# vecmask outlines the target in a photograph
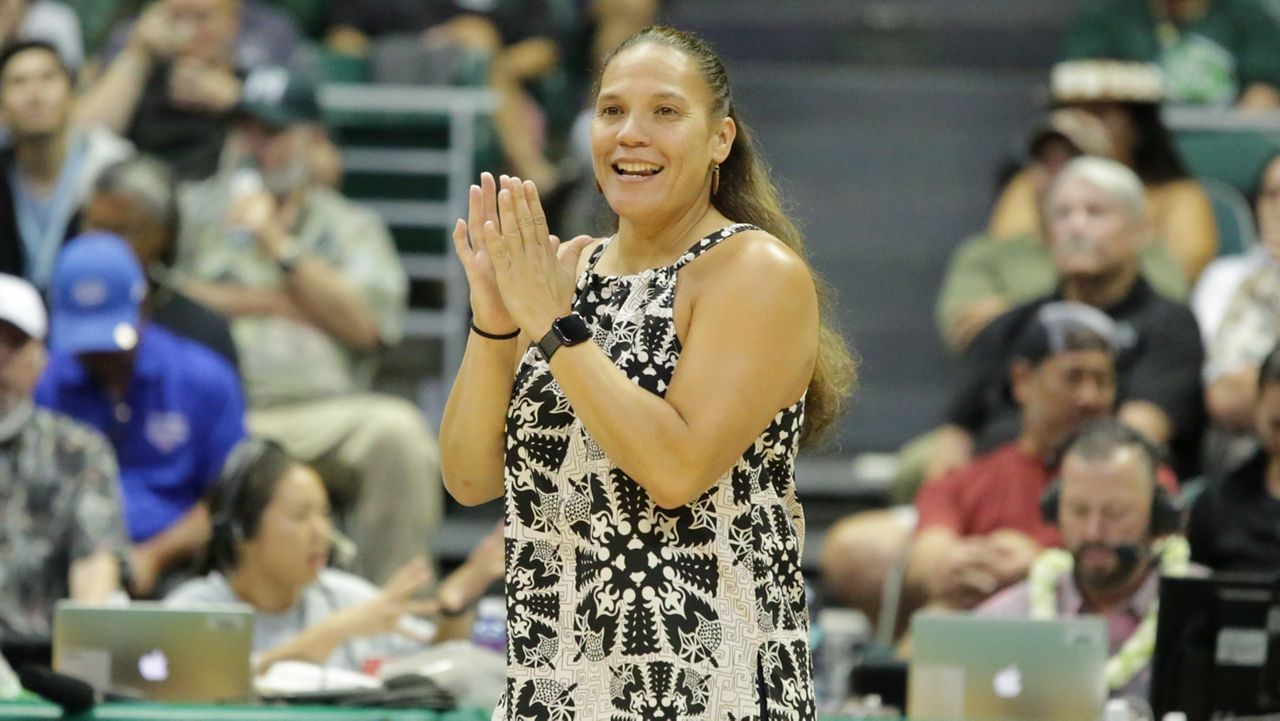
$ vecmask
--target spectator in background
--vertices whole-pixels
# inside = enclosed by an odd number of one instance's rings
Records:
[[[1107,623],[1111,656],[1104,672],[1111,695],[1148,698],[1160,576],[1202,575],[1205,569],[1190,564],[1188,543],[1181,535],[1182,509],[1157,480],[1160,453],[1145,437],[1120,422],[1105,420],[1088,426],[1073,440],[1063,456],[1060,479],[1050,487],[1043,500],[1045,518],[1059,527],[1065,550],[1053,549],[1042,552],[1032,563],[1027,580],[1002,592],[976,610],[981,615],[1045,620],[1090,614],[1103,617]]]
[[[1055,105],[1082,109],[1098,117],[1107,129],[1115,158],[1133,170],[1143,182],[1147,212],[1146,242],[1162,244],[1183,268],[1188,286],[1192,286],[1205,266],[1215,257],[1219,245],[1212,205],[1202,186],[1189,175],[1160,116],[1160,102],[1166,97],[1157,68],[1139,63],[1110,61],[1077,61],[1057,64],[1051,74],[1051,92]],[[993,211],[988,232],[999,238],[1033,231],[1038,221],[1033,181],[1025,171],[1014,178],[1004,190]]]
[[[208,556],[215,570],[174,590],[164,601],[173,606],[215,603],[249,603],[256,611],[253,651],[260,654],[256,672],[262,673],[274,662],[291,658],[360,672],[368,660],[386,659],[420,650],[426,642],[464,635],[470,630],[444,617],[439,628],[411,616],[464,609],[503,573],[501,532],[492,532],[459,570],[447,578],[434,599],[419,595],[433,584],[431,568],[419,558],[404,565],[380,588],[359,577],[326,567],[331,535],[328,498],[319,476],[310,468],[291,459],[278,444],[251,438],[233,453],[218,483],[212,487],[208,503],[213,512],[213,531]]]
[[[54,46],[66,67],[74,75],[84,63],[85,52],[79,19],[74,11],[64,3],[57,0],[0,0],[0,47],[22,40],[42,40]]]
[[[237,17],[232,52],[235,66],[245,71],[264,65],[289,65],[295,62],[303,62],[299,52],[303,42],[303,36],[291,16],[271,0],[233,0],[232,5]],[[169,2],[175,21],[180,23],[184,13],[189,13],[194,21],[197,14],[210,14],[215,6],[204,0],[149,0],[150,4]],[[106,54],[112,57],[125,46],[140,17],[123,23],[113,29]]]
[[[47,327],[45,311],[37,291],[27,282],[11,275],[0,275],[0,570],[0,640],[17,636],[44,638],[51,636],[54,603],[65,598],[87,602],[103,602],[120,587],[118,555],[127,548],[121,521],[116,462],[109,444],[99,433],[64,416],[34,407],[31,395],[45,363],[44,339]]]
[[[272,30],[264,41],[249,45],[240,40],[246,33],[263,29],[265,21],[253,18],[250,12],[262,12],[258,5],[237,0],[155,0],[127,31],[127,40],[81,97],[75,116],[79,124],[101,124],[129,138],[142,151],[166,161],[182,180],[206,178],[216,170],[240,95],[243,75],[252,66],[290,54],[298,42],[297,33],[284,19],[287,29]]]
[[[231,319],[251,408],[248,421],[255,434],[279,441],[293,456],[318,467],[337,506],[352,512],[347,529],[360,548],[356,568],[365,577],[380,583],[405,563],[427,551],[441,511],[438,451],[435,439],[417,408],[403,399],[369,392],[379,350],[400,340],[408,282],[387,228],[376,215],[311,179],[308,145],[319,132],[319,110],[314,88],[305,77],[279,68],[260,68],[248,77],[242,111],[228,148],[230,167],[240,168],[186,188],[182,197],[184,231],[180,242],[184,292]]]
[[[1258,370],[1264,357],[1280,338],[1280,156],[1279,152],[1265,163],[1257,187],[1255,207],[1260,246],[1246,255],[1219,259],[1207,269],[1193,296],[1193,305],[1207,349],[1205,374],[1207,406],[1212,423],[1229,433],[1247,433],[1253,426],[1258,387]]]
[[[78,229],[80,207],[97,173],[106,165],[132,153],[128,143],[102,129],[75,130],[69,124],[74,103],[72,75],[54,47],[43,40],[25,40],[0,49],[0,113],[9,126],[13,144],[0,152],[0,272],[23,276],[43,291],[47,287],[59,249]]]
[[[409,0],[394,3],[383,0],[335,0],[328,43],[334,50],[348,54],[367,54],[372,43],[375,80],[449,83],[459,80],[459,70],[475,59],[487,70],[488,84],[499,96],[493,119],[499,143],[513,174],[535,181],[547,193],[558,182],[556,167],[543,153],[545,119],[523,86],[558,69],[561,59],[557,38],[569,26],[550,0]]]
[[[660,10],[664,4],[664,0],[589,0],[583,12],[585,23],[590,32],[592,56],[592,75],[602,69],[604,59],[625,40],[646,27],[657,23]]]
[[[926,485],[916,497],[917,521],[899,512],[872,511],[847,517],[826,534],[821,555],[822,574],[830,596],[876,618],[889,568],[905,555],[913,526],[916,538],[910,545],[903,592],[907,610],[929,603],[955,608],[971,608],[997,590],[1022,579],[1032,558],[1041,548],[1061,545],[1057,530],[1041,521],[1038,501],[1049,483],[1062,447],[1081,427],[1112,412],[1116,388],[1114,352],[1118,341],[1116,325],[1106,314],[1088,305],[1057,301],[1041,306],[1018,340],[1002,383],[1022,410],[1022,424],[1018,438]],[[898,524],[887,524],[885,518],[898,519]],[[905,622],[910,613],[901,613],[898,618]]]
[[[942,336],[953,349],[963,351],[971,341],[990,321],[1019,303],[1050,293],[1058,282],[1048,243],[1044,205],[1048,189],[1065,163],[1081,154],[1111,158],[1112,147],[1104,125],[1095,117],[1079,109],[1059,109],[1038,123],[1029,137],[1026,174],[1034,191],[1037,222],[1033,231],[1001,239],[986,233],[966,240],[953,252],[938,298],[935,314]],[[1141,250],[1142,274],[1158,292],[1172,299],[1185,300],[1188,288],[1181,266],[1171,258],[1162,244],[1145,244]]]
[[[99,176],[83,211],[83,224],[86,230],[113,233],[129,243],[147,275],[149,289],[143,312],[150,321],[176,334],[199,342],[216,352],[237,369],[239,362],[227,319],[183,294],[170,278],[176,258],[180,219],[177,185],[172,173],[163,163],[146,156],[138,156],[106,167]]]
[[[1193,560],[1217,571],[1272,572],[1280,570],[1280,498],[1280,345],[1275,345],[1258,370],[1257,391],[1253,415],[1253,431],[1258,445],[1249,460],[1222,478],[1212,479],[1193,507],[1188,532]]]
[[[1060,535],[1039,513],[1039,501],[1049,483],[1064,445],[1087,424],[1108,416],[1113,411],[1116,394],[1115,356],[1120,333],[1108,315],[1083,303],[1061,302],[1041,306],[1017,343],[1009,370],[1008,390],[1021,408],[1021,431],[1017,439],[924,487],[916,500],[920,518],[907,569],[907,582],[923,585],[930,601],[954,608],[972,608],[998,590],[1024,578],[1032,558],[1043,548],[1062,545]],[[1171,490],[1176,490],[1176,481],[1168,479]]]
[[[244,437],[244,404],[234,370],[211,350],[144,322],[141,313],[147,287],[140,265],[127,244],[116,236],[97,232],[73,239],[59,258],[52,285],[53,331],[50,363],[36,390],[36,400],[41,406],[63,412],[103,432],[111,440],[120,462],[126,525],[132,545],[130,587],[134,595],[150,596],[204,548],[209,534],[208,512],[200,500],[236,442]]]
[[[1023,304],[994,320],[972,343],[967,354],[968,369],[948,413],[947,425],[938,433],[926,480],[968,461],[975,448],[980,452],[1015,437],[1020,424],[1018,410],[1001,388],[1013,343],[1043,304],[1057,300],[1071,300],[1091,305],[1107,313],[1123,329],[1117,356],[1117,416],[1157,443],[1171,446],[1175,470],[1181,478],[1194,476],[1198,468],[1198,452],[1205,423],[1200,373],[1203,352],[1194,318],[1186,307],[1157,295],[1139,273],[1139,251],[1145,238],[1144,193],[1136,174],[1116,161],[1086,157],[1070,161],[1051,186],[1047,203],[1051,253],[1061,281],[1056,293]]]
[[[1109,58],[1158,64],[1173,102],[1195,105],[1250,108],[1272,108],[1280,106],[1280,54],[1275,46],[1280,35],[1280,22],[1257,0],[1099,0],[1088,7],[1075,19],[1064,44],[1062,56],[1065,60]]]

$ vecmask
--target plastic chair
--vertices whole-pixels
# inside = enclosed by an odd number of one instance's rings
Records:
[[[1220,180],[1202,177],[1198,178],[1211,202],[1219,238],[1218,256],[1225,256],[1245,253],[1255,246],[1257,242],[1253,213],[1244,195],[1234,187]]]

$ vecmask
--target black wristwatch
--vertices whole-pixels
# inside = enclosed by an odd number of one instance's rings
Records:
[[[559,318],[553,322],[550,331],[536,344],[547,362],[561,346],[573,346],[588,340],[593,336],[584,319],[575,312]]]

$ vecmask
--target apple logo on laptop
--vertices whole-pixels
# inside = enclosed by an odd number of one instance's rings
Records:
[[[1010,665],[997,671],[993,679],[993,690],[998,697],[1006,699],[1017,698],[1022,692],[1022,674],[1016,665]]]
[[[163,682],[169,677],[168,659],[160,649],[154,649],[140,657],[138,664],[139,672],[143,679],[152,682]]]

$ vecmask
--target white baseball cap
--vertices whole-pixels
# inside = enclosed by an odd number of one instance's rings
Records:
[[[31,337],[41,341],[45,339],[48,325],[47,314],[42,300],[37,290],[25,279],[10,275],[0,274],[0,320],[11,323]]]

